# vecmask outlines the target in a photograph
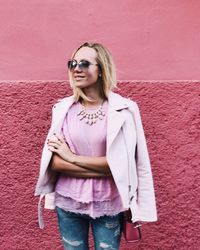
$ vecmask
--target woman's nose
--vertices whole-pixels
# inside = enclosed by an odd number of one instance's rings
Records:
[[[74,69],[75,72],[78,72],[76,71],[81,72],[82,71],[78,64],[77,64],[75,68]]]

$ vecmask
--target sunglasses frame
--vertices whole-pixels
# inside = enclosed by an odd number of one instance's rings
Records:
[[[73,59],[69,59],[71,60],[68,60],[67,64],[68,68],[70,71],[74,71],[78,64],[78,68],[83,71],[88,69],[90,65],[100,65],[98,64],[94,64],[90,62],[89,61],[84,59],[80,60],[79,64],[77,61],[78,60]],[[75,62],[75,65],[73,67],[69,65],[71,64],[69,63],[73,63],[71,62]],[[84,66],[83,64],[82,66],[83,62],[88,64]]]

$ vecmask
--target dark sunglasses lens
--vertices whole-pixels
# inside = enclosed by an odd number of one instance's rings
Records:
[[[90,62],[86,60],[81,60],[79,64],[80,69],[88,69],[89,65],[90,67]]]
[[[69,60],[68,63],[68,69],[72,70],[77,66],[77,62],[73,60]]]
[[[88,67],[89,67],[91,63],[90,62],[86,60],[81,60],[78,64],[77,61],[75,60],[69,60],[68,63],[68,69],[70,70],[74,70],[76,67],[78,65],[79,69],[84,70],[88,69]]]

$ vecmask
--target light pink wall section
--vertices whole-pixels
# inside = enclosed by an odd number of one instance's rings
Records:
[[[160,1],[154,0],[124,0],[126,1],[114,0],[105,1],[99,0],[57,0],[28,0],[0,0],[0,53],[1,57],[0,64],[0,79],[4,80],[29,79],[66,79],[66,60],[70,55],[72,50],[80,43],[86,40],[91,40],[101,42],[110,48],[116,62],[118,74],[118,79],[200,79],[200,20],[199,16],[200,10],[200,1],[196,0],[164,0]]]

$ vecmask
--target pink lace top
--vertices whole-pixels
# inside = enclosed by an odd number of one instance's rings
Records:
[[[87,214],[94,218],[104,215],[114,215],[124,210],[122,204],[121,199],[114,181],[112,177],[92,178],[81,178],[69,177],[62,175],[60,175],[55,188],[56,196],[55,202],[56,206],[60,207],[67,211],[84,214]],[[106,100],[103,104],[103,110],[106,115],[102,120],[98,119],[96,123],[90,126],[91,125],[86,124],[84,119],[80,121],[77,115],[80,110],[81,110],[82,106],[79,102],[75,103],[70,107],[63,124],[62,132],[71,150],[78,155],[87,156],[106,156],[106,142],[107,120],[107,113],[108,103]],[[86,112],[93,113],[96,108],[88,108]]]

